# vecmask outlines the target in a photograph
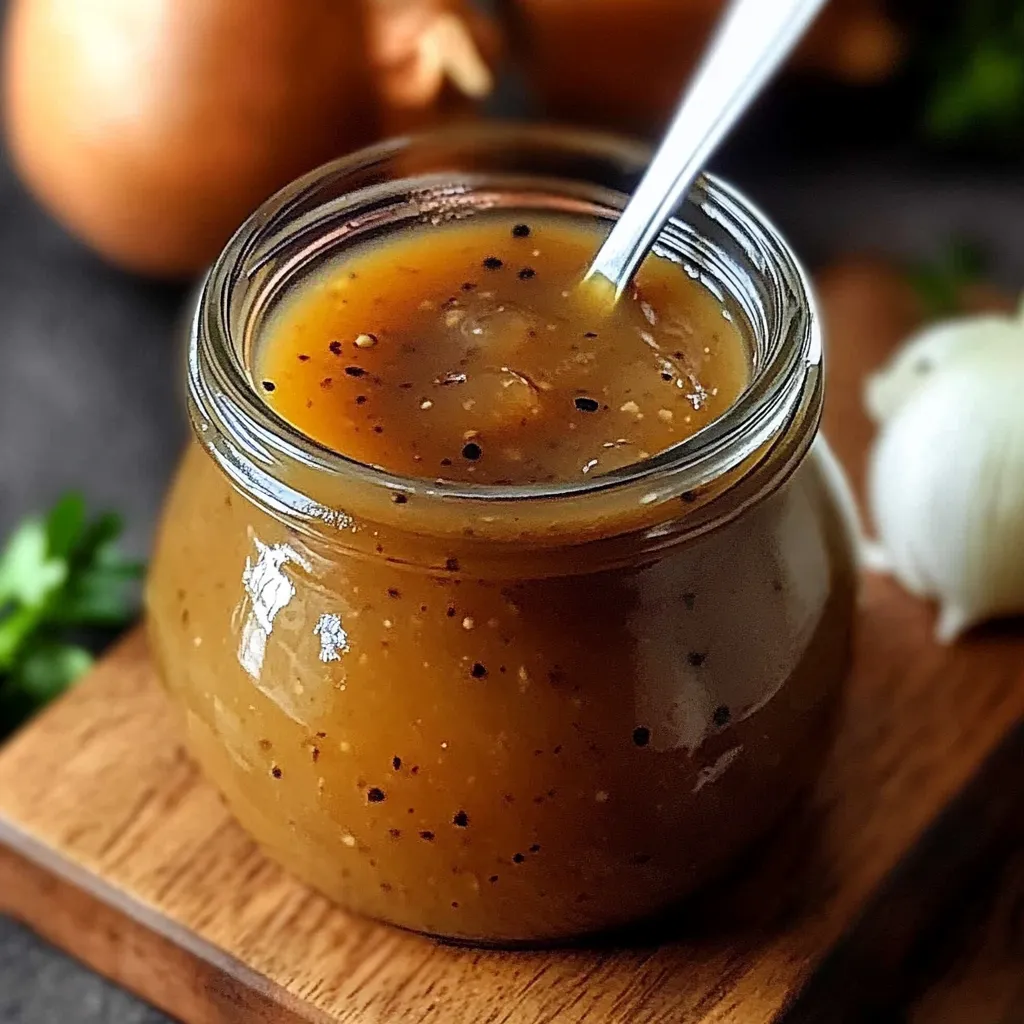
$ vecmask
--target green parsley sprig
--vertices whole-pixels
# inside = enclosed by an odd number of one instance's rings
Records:
[[[10,536],[0,556],[0,737],[11,731],[31,713],[62,692],[92,665],[95,644],[130,622],[137,612],[137,588],[133,583],[141,576],[142,566],[119,555],[114,544],[123,529],[119,516],[107,512],[89,520],[82,495],[74,493],[62,497],[45,518],[33,517],[24,520]]]
[[[930,57],[932,82],[925,112],[925,130],[933,138],[947,142],[974,140],[1017,146],[1024,134],[1024,4],[1019,0],[956,0],[946,6],[931,4],[924,6],[926,23],[937,26],[937,37],[932,44]]]

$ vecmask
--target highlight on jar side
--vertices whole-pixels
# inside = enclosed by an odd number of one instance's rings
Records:
[[[190,338],[189,397],[195,435],[166,508],[148,589],[150,635],[168,692],[181,712],[190,749],[250,834],[291,872],[351,910],[417,931],[491,945],[547,944],[614,929],[665,911],[723,873],[811,785],[831,741],[849,657],[856,577],[848,499],[827,450],[816,437],[822,401],[821,342],[803,273],[780,236],[727,185],[703,178],[615,308],[596,312],[575,286],[645,166],[643,150],[610,137],[538,128],[480,128],[386,144],[325,166],[265,202],[221,255],[204,288]]]

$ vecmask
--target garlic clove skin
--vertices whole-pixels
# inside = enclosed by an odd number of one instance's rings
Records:
[[[869,377],[865,392],[866,409],[874,422],[881,424],[887,421],[936,373],[954,366],[961,358],[968,356],[980,346],[1006,344],[1011,347],[1024,343],[1024,302],[1016,317],[994,315],[958,318],[927,327],[910,338],[884,368]]]
[[[983,329],[975,333],[960,322],[954,344],[944,332],[929,350],[927,333],[915,339],[916,353],[941,351],[945,358],[919,382],[912,381],[901,402],[895,393],[886,398],[886,418],[869,460],[868,499],[892,574],[913,594],[937,600],[941,608],[935,633],[941,642],[951,642],[967,629],[987,619],[1024,612],[1024,325],[1014,319],[985,317],[976,321]],[[893,361],[898,370],[906,369],[906,350]],[[992,319],[1002,319],[1002,329],[993,329]]]

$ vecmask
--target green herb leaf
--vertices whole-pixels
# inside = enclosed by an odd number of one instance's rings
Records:
[[[29,607],[38,608],[43,606],[48,597],[67,580],[68,566],[64,559],[52,557],[49,550],[46,528],[39,519],[29,519],[20,526],[11,537],[0,558],[0,603],[5,604],[13,602]]]
[[[934,24],[932,52],[930,58],[932,81],[924,115],[924,130],[934,138],[948,142],[966,139],[1015,144],[1020,142],[1024,120],[1024,6],[1017,0],[965,0],[929,12],[925,32]]]
[[[38,627],[43,617],[39,608],[27,607],[17,607],[0,619],[0,673],[8,672],[13,668],[27,640]]]
[[[102,640],[101,633],[122,628],[135,616],[141,565],[121,558],[114,544],[121,531],[121,518],[108,512],[89,521],[83,496],[74,492],[61,498],[44,519],[29,517],[14,531],[0,555],[0,736],[11,730],[32,711],[66,689],[92,662],[92,653],[80,644],[81,639]]]
[[[989,132],[999,133],[1019,130],[1019,122],[1024,109],[1024,53],[1001,44],[987,43],[965,57],[965,62],[937,84],[926,113],[926,129],[937,138],[953,138]]]
[[[43,643],[28,653],[21,662],[19,674],[19,688],[37,704],[42,705],[63,692],[93,665],[93,655],[83,647],[61,643]]]
[[[962,239],[953,239],[946,250],[937,260],[910,267],[908,277],[921,299],[930,318],[938,319],[954,315],[961,310],[961,292],[964,287],[981,279],[988,263],[982,248],[972,242]]]
[[[46,532],[49,552],[56,557],[68,557],[79,543],[86,526],[86,511],[84,498],[76,491],[63,496],[48,514],[46,522]]]
[[[134,598],[125,584],[138,578],[141,573],[141,567],[136,565],[115,565],[94,565],[84,569],[74,576],[55,603],[52,614],[54,621],[66,625],[107,626],[118,626],[131,617],[134,607]]]

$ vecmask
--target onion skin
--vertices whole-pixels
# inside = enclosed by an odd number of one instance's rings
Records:
[[[4,110],[9,148],[23,180],[42,203],[75,234],[119,266],[156,276],[183,277],[203,270],[250,211],[276,189],[317,164],[362,145],[376,134],[377,118],[359,0],[12,0],[4,39]]]
[[[504,55],[500,27],[469,0],[368,0],[369,50],[381,101],[384,134],[389,136],[414,132],[441,124],[468,119],[475,115],[478,105],[493,89],[496,70]],[[437,31],[443,22],[459,36],[456,42]]]

